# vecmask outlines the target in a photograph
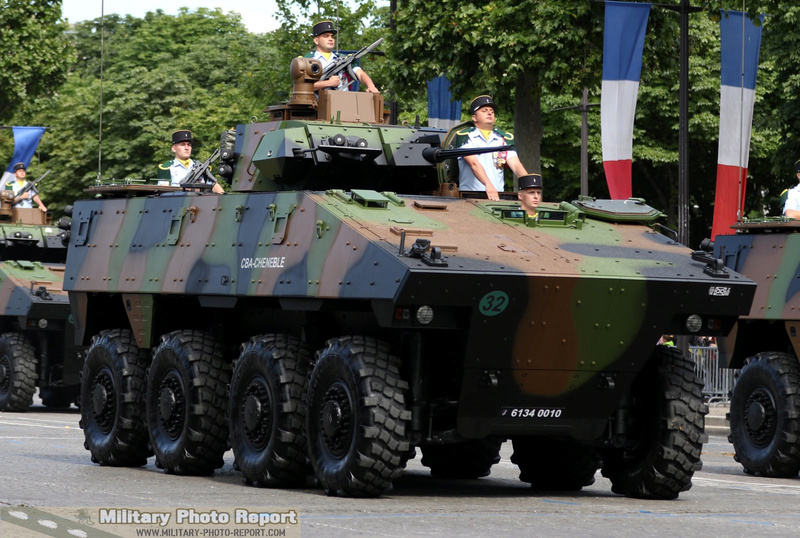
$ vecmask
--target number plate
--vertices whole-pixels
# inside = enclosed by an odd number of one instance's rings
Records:
[[[501,416],[505,418],[538,419],[557,419],[562,417],[563,409],[561,408],[548,408],[526,407],[503,407],[501,410]]]

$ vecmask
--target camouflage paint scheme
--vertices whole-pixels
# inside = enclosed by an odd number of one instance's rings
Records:
[[[541,489],[578,489],[592,483],[601,460],[614,492],[644,498],[672,499],[691,487],[691,476],[701,465],[705,404],[692,365],[679,350],[656,345],[661,334],[727,334],[737,317],[750,309],[755,284],[732,271],[719,270],[653,229],[660,213],[638,200],[604,201],[589,199],[540,205],[537,217],[524,215],[513,192],[492,203],[476,193],[459,193],[449,176],[462,152],[452,148],[452,131],[337,121],[359,107],[336,112],[330,122],[313,118],[317,113],[309,60],[295,58],[290,69],[295,85],[292,102],[268,108],[270,121],[239,126],[221,136],[218,173],[230,183],[233,192],[216,196],[189,184],[186,189],[131,182],[96,186],[75,204],[64,283],[75,318],[76,341],[89,347],[82,377],[81,425],[92,460],[105,465],[143,465],[151,454],[168,473],[207,474],[222,465],[224,450],[230,445],[245,483],[271,487],[301,485],[312,472],[327,493],[373,497],[388,490],[416,446],[434,476],[479,478],[499,459],[500,442],[510,437],[521,479]],[[339,92],[335,100],[346,108],[348,96]]]
[[[502,219],[500,211],[518,209],[518,203],[388,195],[364,191],[365,198],[382,200],[386,207],[365,208],[342,191],[233,194],[218,196],[173,192],[151,197],[80,201],[76,205],[65,286],[80,314],[76,322],[83,340],[114,323],[133,326],[139,347],[150,348],[164,332],[201,322],[192,315],[207,306],[205,316],[222,320],[225,335],[235,343],[250,337],[236,329],[299,331],[295,316],[280,320],[282,310],[300,314],[301,325],[315,320],[325,338],[338,334],[342,310],[364,318],[343,323],[351,329],[389,336],[411,329],[440,334],[463,352],[459,430],[466,437],[539,431],[555,427],[578,438],[597,438],[662,333],[686,333],[681,324],[689,314],[700,314],[721,335],[748,306],[754,286],[734,273],[727,280],[704,276],[702,264],[691,260],[686,249],[643,225],[606,222],[585,218],[581,226],[526,226],[521,219]],[[430,267],[418,259],[398,255],[401,229],[406,229],[406,249],[419,236],[446,252],[447,267]],[[566,409],[560,420],[525,423],[502,416],[504,407],[547,406]],[[402,317],[422,305],[433,307],[434,320],[425,326]],[[115,294],[108,307],[86,310],[96,294]],[[325,299],[342,302],[336,315],[321,313]],[[554,212],[581,212],[576,206],[544,205]],[[249,302],[254,296],[270,300],[254,308]],[[254,319],[262,310],[271,311],[263,324]],[[489,387],[484,378],[497,378]]]

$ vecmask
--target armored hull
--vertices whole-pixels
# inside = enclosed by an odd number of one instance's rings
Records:
[[[173,334],[204,333],[220,345],[218,364],[246,363],[248,344],[274,334],[295,346],[290,370],[305,378],[305,370],[320,364],[356,339],[359,348],[376,348],[393,380],[391,394],[380,396],[400,403],[386,410],[403,428],[392,428],[394,466],[380,483],[363,489],[316,470],[334,491],[359,495],[383,491],[414,445],[421,445],[433,470],[444,466],[437,449],[509,437],[521,443],[542,436],[542,446],[590,451],[624,447],[636,405],[632,400],[636,383],[656,355],[673,353],[655,348],[661,334],[726,334],[738,316],[748,310],[755,286],[729,270],[713,276],[681,246],[642,223],[653,221],[653,210],[638,201],[600,203],[592,201],[543,205],[536,219],[523,215],[517,202],[418,196],[355,189],[322,191],[232,193],[223,196],[173,191],[157,195],[80,201],[76,204],[64,287],[71,299],[80,338],[129,331],[131,349],[160,351]],[[230,402],[219,403],[231,413],[231,430],[244,446],[236,458],[248,481],[269,485],[282,480],[264,477],[241,461],[255,458],[269,442],[264,414],[269,399],[255,390],[264,374],[252,365],[238,385],[235,371]],[[359,412],[341,402],[358,396],[358,379],[340,396],[329,387],[308,401],[312,437],[316,419],[339,421],[339,429],[319,433],[321,449],[336,451],[349,412],[354,421]],[[686,408],[688,437],[697,450],[688,475],[699,463],[704,407],[701,398]],[[481,474],[487,458],[459,462],[460,470]],[[665,493],[639,492],[640,496],[670,497],[689,485],[681,480]],[[163,385],[149,397],[176,399]],[[317,365],[300,351],[301,346],[317,351]],[[118,186],[106,191],[115,195],[139,188]],[[96,418],[84,417],[85,429]]]

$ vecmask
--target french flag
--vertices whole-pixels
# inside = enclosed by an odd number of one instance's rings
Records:
[[[44,127],[13,126],[12,129],[15,145],[11,161],[0,179],[0,190],[5,189],[5,184],[16,177],[12,167],[19,162],[24,162],[27,168],[32,160],[45,129]]]
[[[601,124],[603,163],[611,199],[629,199],[632,195],[631,181],[633,129],[641,71],[644,40],[651,4],[645,3],[605,1],[605,16],[603,60],[603,75],[601,95]]]
[[[721,85],[719,142],[717,176],[712,236],[733,234],[731,227],[741,214],[744,203],[757,73],[762,32],[762,25],[757,25],[742,12],[734,11],[721,11]]]

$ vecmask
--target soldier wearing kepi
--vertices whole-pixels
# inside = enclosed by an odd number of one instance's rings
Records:
[[[41,200],[35,186],[32,187],[25,192],[20,194],[20,192],[27,183],[26,178],[26,166],[24,162],[19,162],[14,165],[13,169],[15,174],[15,181],[9,181],[6,185],[6,190],[11,190],[14,194],[13,205],[18,208],[29,209],[33,207],[32,201],[36,203],[39,210],[43,212],[48,210]]]
[[[459,158],[459,191],[485,191],[489,200],[499,200],[499,192],[505,190],[504,167],[508,166],[517,177],[528,174],[514,150],[510,150],[463,157]],[[472,118],[473,127],[458,132],[457,137],[466,139],[460,148],[475,148],[496,147],[513,144],[513,135],[501,131],[495,128],[496,105],[489,95],[480,95],[471,102],[469,108]]]
[[[313,25],[313,39],[316,49],[304,56],[308,58],[313,58],[320,61],[323,69],[339,58],[334,51],[337,31],[331,21],[323,21]],[[354,82],[346,72],[339,76],[333,76],[325,80],[321,80],[314,83],[314,90],[329,89],[344,91],[349,91],[349,86]],[[369,75],[359,66],[354,66],[353,71],[359,82],[365,85],[367,93],[380,93]]]
[[[532,173],[518,177],[518,182],[519,186],[517,195],[522,209],[526,211],[528,217],[536,217],[538,213],[538,207],[542,197],[542,190],[543,186],[541,174]]]
[[[158,166],[157,179],[164,180],[169,180],[171,186],[180,186],[181,182],[185,179],[189,172],[195,164],[191,157],[193,146],[193,140],[191,130],[177,130],[172,135],[172,143],[171,150],[174,155],[174,159],[165,162]],[[217,193],[223,193],[224,189],[217,183],[213,183],[212,192]]]
[[[796,172],[796,176],[799,182],[796,186],[788,190],[783,209],[783,215],[796,220],[800,219],[800,160],[795,162]]]

